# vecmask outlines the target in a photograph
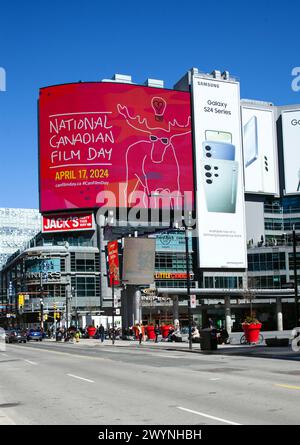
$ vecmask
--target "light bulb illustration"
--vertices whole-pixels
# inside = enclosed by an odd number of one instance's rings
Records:
[[[152,108],[154,109],[155,115],[155,120],[160,122],[163,121],[163,117],[166,107],[167,104],[165,100],[160,97],[154,97],[151,102]]]

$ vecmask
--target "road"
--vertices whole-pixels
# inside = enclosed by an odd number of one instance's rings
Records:
[[[192,354],[187,351],[155,350],[142,347],[120,347],[111,345],[88,347],[80,344],[69,344],[44,342],[15,345],[8,345],[5,352],[0,352],[0,424],[41,425],[217,425],[260,425],[299,424],[300,380],[300,363],[282,360],[242,357]]]

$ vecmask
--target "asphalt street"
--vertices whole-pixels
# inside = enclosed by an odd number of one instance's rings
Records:
[[[122,347],[98,344],[89,348],[82,344],[71,344],[43,342],[7,346],[5,351],[0,352],[0,424],[61,425],[221,425],[287,425],[300,423],[299,405],[300,399],[300,363],[295,361],[234,356],[192,354],[186,351],[152,349],[138,346]]]

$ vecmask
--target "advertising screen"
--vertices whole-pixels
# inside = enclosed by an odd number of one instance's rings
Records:
[[[242,126],[243,148],[244,165],[245,189],[245,193],[254,193],[279,194],[278,164],[277,157],[276,131],[275,122],[275,114],[274,110],[242,105]]]
[[[192,84],[196,162],[197,186],[197,216],[199,243],[199,265],[203,268],[224,268],[233,269],[246,267],[245,213],[244,204],[243,165],[241,141],[240,99],[239,90],[239,83],[194,75]]]
[[[164,205],[157,198],[157,194],[175,196],[174,201],[186,191],[193,192],[193,177],[190,114],[190,94],[185,92],[109,82],[68,84],[49,87],[40,89],[39,108],[40,208],[42,212],[81,208],[95,208],[105,206],[150,208]]]
[[[285,186],[285,194],[296,194],[300,192],[300,152],[299,148],[300,142],[300,110],[282,111],[282,121],[283,143],[284,166]]]
[[[140,285],[152,284],[154,282],[155,262],[155,239],[137,238],[125,238],[124,242],[123,263],[123,282],[127,284]]]

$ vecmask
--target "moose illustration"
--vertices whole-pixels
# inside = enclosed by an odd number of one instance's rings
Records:
[[[185,135],[190,134],[190,115],[185,125],[180,125],[176,119],[168,123],[167,128],[153,127],[151,128],[148,124],[147,118],[143,118],[139,115],[131,116],[126,106],[118,104],[118,113],[123,116],[129,126],[141,133],[141,139],[129,145],[126,151],[126,185],[124,191],[125,202],[130,205],[131,196],[134,196],[134,192],[139,191],[143,192],[143,206],[147,207],[149,197],[162,196],[172,196],[173,203],[177,201],[176,207],[181,200],[182,194],[180,184],[180,167],[174,145],[175,138]],[[165,109],[166,103],[163,98],[158,97],[152,98],[152,105],[162,104],[161,108]],[[155,116],[156,121],[162,121],[161,116]],[[158,202],[155,197],[154,202]]]

